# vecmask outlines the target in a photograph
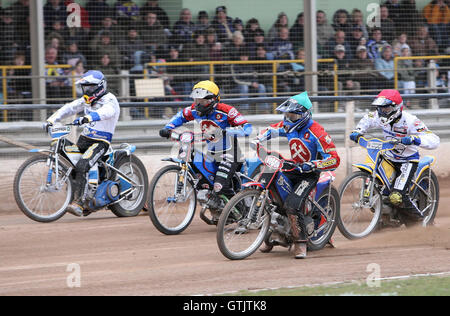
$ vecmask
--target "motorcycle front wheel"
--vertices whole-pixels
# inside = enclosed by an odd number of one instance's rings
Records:
[[[15,200],[21,211],[27,216],[33,220],[46,223],[55,221],[62,217],[66,212],[67,207],[71,201],[72,195],[72,183],[70,177],[67,177],[63,183],[61,179],[67,171],[68,167],[61,163],[59,164],[58,177],[58,184],[56,181],[56,171],[54,165],[49,173],[49,166],[47,166],[47,161],[48,157],[43,155],[37,155],[29,158],[20,166],[15,176],[13,187]],[[52,181],[48,182],[50,176]]]
[[[339,190],[340,194],[340,213],[337,219],[337,224],[340,232],[348,239],[358,239],[366,237],[376,229],[381,216],[382,204],[382,196],[378,190],[374,188],[372,197],[368,200],[369,197],[365,197],[364,194],[368,182],[373,180],[371,175],[366,172],[361,171],[357,171],[345,179],[341,185]]]
[[[148,205],[150,218],[155,227],[162,233],[168,235],[174,235],[183,232],[190,224],[193,219],[195,213],[197,201],[196,191],[193,182],[188,179],[186,183],[186,193],[184,197],[177,193],[177,187],[178,175],[181,169],[178,165],[170,165],[164,167],[157,172],[150,183],[149,194],[149,201]]]
[[[239,260],[244,259],[253,254],[260,246],[265,239],[269,229],[270,221],[270,214],[267,210],[267,206],[263,209],[258,209],[257,204],[261,191],[256,189],[248,189],[238,193],[227,203],[221,214],[217,227],[217,240],[218,246],[222,254],[227,258],[231,260]]]

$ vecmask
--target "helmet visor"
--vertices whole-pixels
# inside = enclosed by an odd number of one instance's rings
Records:
[[[278,105],[277,110],[283,112],[287,113],[292,112],[306,112],[307,109],[298,103],[296,100],[292,99],[288,99],[279,106]]]
[[[98,85],[81,85],[82,90],[84,95],[91,96],[93,96],[97,90],[98,89]]]
[[[379,97],[374,100],[372,104],[373,105],[380,107],[387,107],[395,105],[396,104],[392,101],[388,99],[383,97]]]
[[[195,100],[196,99],[214,98],[214,94],[207,90],[200,88],[195,88],[190,95],[191,98]]]
[[[288,122],[294,123],[302,119],[303,119],[308,116],[308,113],[306,112],[304,112],[300,114],[296,113],[285,113],[284,116],[284,120]]]

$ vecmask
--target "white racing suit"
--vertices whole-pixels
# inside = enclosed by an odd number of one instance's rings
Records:
[[[440,141],[439,137],[428,129],[425,124],[414,115],[404,111],[398,120],[385,125],[380,120],[376,110],[365,115],[357,125],[355,131],[364,134],[370,129],[377,128],[382,128],[385,140],[394,139],[399,139],[407,136],[414,135],[420,137],[420,145],[408,145],[400,144],[396,145],[396,149],[385,153],[385,158],[393,164],[396,170],[396,177],[393,189],[389,197],[389,201],[395,206],[408,211],[405,215],[420,219],[423,215],[412,202],[409,193],[409,189],[411,181],[416,172],[420,156],[419,153],[419,147],[430,150],[435,149],[439,146]]]
[[[83,98],[77,99],[70,103],[66,104],[54,113],[47,121],[53,124],[64,118],[82,112],[84,113],[79,115],[89,118],[89,123],[86,124],[77,142],[77,147],[83,155],[76,165],[75,172],[75,184],[74,201],[79,202],[83,202],[86,194],[87,178],[87,174],[89,171],[107,151],[110,145],[120,113],[120,106],[115,96],[111,93],[107,93],[92,105],[86,104]]]

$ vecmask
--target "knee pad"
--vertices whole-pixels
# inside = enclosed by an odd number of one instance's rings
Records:
[[[403,201],[402,196],[400,192],[394,191],[396,192],[392,192],[389,196],[389,199],[391,203],[395,206],[401,205]]]

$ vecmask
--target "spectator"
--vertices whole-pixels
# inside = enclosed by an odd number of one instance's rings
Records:
[[[368,41],[367,45],[368,51],[368,55],[370,59],[374,60],[381,57],[381,52],[384,47],[388,44],[383,38],[382,32],[380,28],[374,28],[372,31],[371,39]]]
[[[221,43],[217,41],[217,38],[216,33],[214,28],[211,27],[206,30],[206,43],[208,47],[209,51],[209,60],[223,60],[222,51],[222,47]]]
[[[356,48],[361,45],[361,41],[364,37],[362,28],[359,26],[355,26],[352,30],[350,39],[348,40],[350,48],[352,52],[356,52]]]
[[[294,24],[290,29],[290,39],[294,45],[294,46],[297,50],[299,47],[303,47],[304,37],[304,16],[303,12],[298,14],[296,20]]]
[[[63,55],[62,62],[65,64],[76,65],[77,62],[80,61],[83,63],[83,66],[87,65],[87,61],[85,56],[79,51],[78,47],[78,43],[75,41],[70,41],[67,46],[67,50]]]
[[[76,64],[72,64],[73,61],[75,61],[75,60],[71,60],[70,64],[74,67],[73,72],[74,78],[71,80],[75,81],[79,80],[85,72],[85,69],[84,64],[81,60],[77,59],[75,63]],[[76,85],[76,94],[78,98],[82,97],[82,96],[84,93],[82,89],[81,85]]]
[[[192,35],[195,29],[195,25],[192,21],[192,16],[190,10],[186,8],[181,10],[179,19],[174,25],[172,33],[172,36],[170,40],[172,44],[179,45],[183,45],[187,43],[192,39]]]
[[[193,85],[192,82],[192,78],[184,76],[176,76],[181,75],[186,73],[185,67],[175,66],[167,66],[167,73],[170,77],[170,84],[178,95],[183,95],[185,100],[189,100],[189,96]],[[168,62],[179,62],[186,61],[179,57],[181,56],[177,46],[173,45],[174,46],[170,46],[168,58],[165,60]]]
[[[239,60],[239,58],[240,50],[246,46],[245,44],[244,37],[240,31],[235,31],[233,34],[232,41],[224,47],[225,51],[227,54],[227,59],[230,60],[235,60],[233,61]]]
[[[338,66],[338,70],[348,70],[350,66],[350,62],[348,58],[345,58],[346,53],[346,49],[343,45],[339,44],[334,48],[334,57],[336,61]],[[359,82],[353,81],[350,74],[339,74],[338,77],[339,81],[338,82],[338,91],[349,90],[360,90],[360,86]]]
[[[249,98],[251,93],[256,93],[260,96],[265,96],[266,92],[266,88],[264,84],[260,83],[256,72],[252,64],[232,64],[231,67],[231,72],[235,85],[235,89],[236,93],[239,93],[240,97]],[[238,55],[240,61],[249,61],[249,55],[248,50],[243,46],[239,51]],[[260,104],[258,107],[259,110],[266,112],[270,112],[270,106],[267,104]],[[246,111],[250,108],[248,104],[240,104],[240,109]]]
[[[324,53],[325,57],[328,58],[334,58],[334,48],[338,45],[343,45],[345,48],[346,52],[349,52],[346,56],[346,59],[350,59],[352,58],[352,54],[350,53],[350,45],[347,41],[346,38],[346,34],[343,30],[340,30],[336,31],[335,36],[329,40],[325,46]]]
[[[47,103],[59,103],[60,101],[54,99],[62,98],[70,96],[71,87],[68,84],[67,78],[64,78],[64,72],[62,68],[54,67],[45,69],[46,85],[46,90],[47,98],[52,100]],[[59,65],[58,60],[58,50],[53,47],[47,47],[45,54],[45,64],[48,65],[55,66]]]
[[[52,26],[55,21],[65,21],[67,16],[66,9],[61,0],[48,0],[43,9],[44,13],[44,18],[45,28],[47,31],[51,29]]]
[[[184,47],[182,54],[185,60],[193,62],[198,61],[207,61],[209,58],[209,49],[206,40],[205,35],[203,31],[195,31],[193,35],[193,40]],[[196,66],[185,67],[190,70],[189,71],[193,73],[197,73],[201,74],[208,73],[208,65],[200,65]]]
[[[413,69],[413,60],[398,60],[398,77],[399,81],[398,81],[400,92],[403,94],[415,94],[416,83],[415,82],[415,72]],[[412,56],[408,45],[404,44],[401,48],[401,57],[407,57]]]
[[[139,8],[137,4],[133,1],[127,0],[118,0],[115,6],[115,12],[117,23],[122,27],[127,27],[131,24],[135,24],[138,20],[139,16]]]
[[[351,23],[353,28],[358,27],[362,30],[363,34],[363,37],[367,39],[369,38],[369,33],[365,24],[363,20],[363,16],[362,11],[356,8],[352,10],[351,17]]]
[[[204,31],[211,26],[209,19],[208,13],[205,11],[200,11],[197,18],[198,20],[195,26],[195,30],[198,31]]]
[[[303,74],[305,69],[304,64],[304,62],[300,62],[296,63],[291,63],[292,70],[296,73],[294,73],[294,78],[291,85],[294,91],[295,90],[300,91],[304,91],[305,89],[305,81],[304,74]],[[296,59],[301,60],[305,60],[305,51],[303,48],[299,48],[297,51]]]
[[[444,0],[435,0],[428,3],[423,10],[423,14],[425,18],[428,23],[430,30],[431,37],[435,40],[441,51],[444,52],[446,48],[450,44],[449,40],[450,24],[450,9]]]
[[[262,30],[260,28],[259,22],[256,18],[252,18],[247,21],[245,28],[243,32],[244,37],[246,42],[249,43],[253,42],[254,40],[255,35],[258,30]]]
[[[65,28],[66,22],[65,18],[64,20],[54,20],[54,21],[46,36],[46,38],[50,38],[57,37],[60,39],[62,45],[66,44],[64,42],[69,38],[69,34],[66,27]]]
[[[142,7],[140,11],[144,17],[145,16],[146,16],[149,11],[154,12],[157,16],[157,18],[160,23],[167,32],[170,28],[170,21],[168,16],[166,12],[160,7],[159,6],[158,0],[148,0]]]
[[[103,16],[99,25],[94,28],[93,29],[93,35],[92,37],[94,38],[105,32],[109,32],[111,37],[111,40],[116,43],[120,41],[122,36],[122,32],[121,29],[113,18],[113,12],[109,9],[108,12],[104,12]]]
[[[438,55],[439,51],[438,47],[435,41],[429,36],[428,31],[428,27],[424,25],[419,27],[415,36],[411,40],[409,44],[413,55],[416,56],[421,56]]]
[[[128,28],[128,34],[127,38],[123,39],[119,47],[122,58],[122,69],[128,69],[135,72],[142,72],[144,68],[144,60],[145,48],[144,44],[139,35],[138,29],[136,26],[130,25]]]
[[[288,19],[287,15],[283,12],[279,12],[277,19],[270,29],[269,30],[267,35],[267,39],[269,42],[275,40],[279,35],[280,29],[284,27],[288,27]]]
[[[356,50],[356,55],[354,59],[350,60],[349,69],[355,71],[350,75],[355,81],[359,82],[361,89],[368,90],[376,91],[378,88],[377,83],[380,77],[379,73],[375,71],[374,62],[368,58],[367,47],[362,45],[359,45]]]
[[[426,67],[425,60],[421,59],[414,59],[413,61],[413,65],[416,70],[415,71],[415,77],[416,89],[419,89],[427,87],[428,83],[428,73]]]
[[[262,44],[267,52],[269,49],[268,45],[265,40],[264,33],[263,29],[259,29],[254,32],[254,37],[248,44],[247,42],[247,46],[249,50],[250,58],[253,59],[256,55],[256,50],[257,46],[261,46]],[[272,54],[270,58],[270,59],[274,59],[273,58]]]
[[[351,32],[352,26],[349,20],[349,14],[346,10],[342,9],[338,9],[333,16],[333,23],[332,25],[335,31],[341,30],[345,32],[345,34],[350,34]]]
[[[89,24],[90,24],[92,28],[97,29],[101,28],[102,22],[105,16],[108,16],[112,18],[113,14],[112,14],[110,6],[106,3],[106,0],[89,0],[89,1],[86,5],[86,10],[88,11],[89,17]]]
[[[233,24],[232,24],[235,31],[240,31],[243,35],[244,29],[243,21],[240,18],[236,18],[233,20]]]
[[[395,23],[389,18],[389,14],[388,7],[385,5],[381,5],[380,8],[380,17],[381,29],[383,36],[384,40],[391,44],[396,35]]]
[[[380,82],[379,89],[392,89],[394,85],[394,64],[392,48],[390,45],[385,45],[382,49],[380,58],[375,59],[374,65],[376,70],[378,70],[382,77]]]
[[[328,23],[325,12],[321,10],[318,10],[316,15],[317,31],[317,40],[320,45],[320,46],[324,47],[327,43],[334,35],[335,33],[333,27],[330,25]]]
[[[394,40],[392,44],[394,56],[401,56],[401,50],[402,46],[407,45],[407,36],[406,32],[402,32],[398,37],[398,38]]]
[[[159,21],[158,21],[156,13],[152,11],[147,11],[141,26],[140,29],[141,38],[146,50],[154,53],[158,51],[158,49],[163,49],[167,43],[167,37],[164,31],[163,27]]]
[[[211,26],[215,29],[218,41],[222,43],[225,43],[231,40],[234,32],[234,29],[232,25],[232,18],[227,15],[227,10],[225,6],[220,6],[216,8],[216,14],[213,20]]]
[[[21,99],[30,95],[31,93],[31,79],[23,78],[15,78],[13,79],[8,79],[8,95],[10,99],[14,99],[19,98]],[[22,69],[8,69],[8,76],[31,76],[31,69]],[[18,51],[15,55],[13,59],[13,66],[24,66],[26,60],[25,53]]]
[[[0,56],[2,63],[6,63],[8,64],[12,62],[16,53],[17,49],[19,48],[19,44],[16,37],[15,30],[15,24],[13,18],[12,10],[8,8],[0,10]]]
[[[267,91],[271,90],[272,88],[271,86],[273,81],[272,74],[273,71],[272,64],[268,63],[265,63],[261,64],[255,64],[254,67],[255,70],[258,74],[258,80],[265,86]],[[255,49],[256,53],[255,58],[251,58],[254,60],[261,61],[267,60],[267,54],[266,45],[262,44],[257,44]],[[264,72],[267,75],[263,75]],[[250,57],[251,55],[249,51]]]
[[[410,38],[415,34],[416,34],[418,26],[426,23],[426,21],[416,8],[416,4],[415,0],[402,0],[400,7],[399,18],[393,18],[392,17],[392,9],[390,9],[390,15],[393,20],[396,24],[397,33],[406,32]],[[405,18],[406,15],[409,18]]]
[[[46,39],[46,41],[45,46],[48,47],[49,46],[55,48],[58,52],[64,50],[64,41],[62,37],[58,34],[54,34],[53,36]],[[58,58],[63,57],[58,54]]]
[[[16,35],[19,46],[23,48],[30,43],[30,20],[29,13],[30,9],[29,6],[30,0],[17,0],[11,7],[16,31]]]
[[[100,65],[96,69],[100,71],[104,74],[107,79],[108,85],[108,90],[112,92],[112,93],[116,95],[119,94],[119,78],[117,77],[118,71],[116,67],[115,67],[111,64],[111,60],[108,54],[106,52],[105,54],[101,54],[99,61],[96,63]]]
[[[278,37],[273,40],[272,41],[270,45],[271,49],[271,52],[275,60],[276,59],[281,59],[279,60],[288,59],[294,59],[294,48],[292,43],[289,39],[289,29],[286,27],[282,27],[279,29],[279,33]]]
[[[384,4],[388,10],[390,19],[394,22],[395,28],[398,30],[400,30],[402,24],[406,23],[404,22],[410,23],[411,20],[407,19],[406,20],[404,15],[409,16],[410,12],[404,10],[399,0],[388,0],[384,2]],[[403,0],[403,2],[407,2],[405,1]]]
[[[107,31],[104,31],[93,39],[90,44],[90,48],[93,53],[95,53],[97,59],[105,54],[108,54],[111,60],[111,65],[115,68],[120,68],[120,62],[121,58],[120,53],[118,48],[112,40],[111,32]]]

